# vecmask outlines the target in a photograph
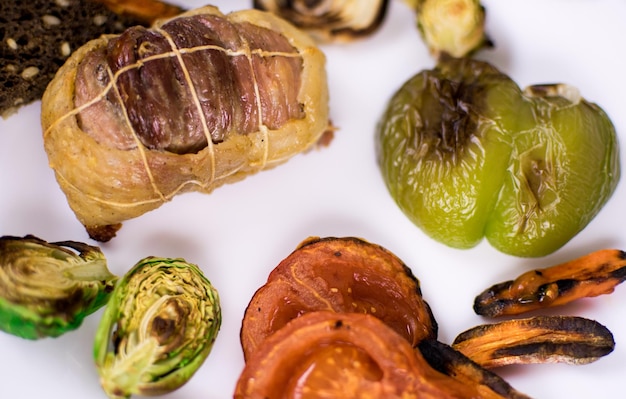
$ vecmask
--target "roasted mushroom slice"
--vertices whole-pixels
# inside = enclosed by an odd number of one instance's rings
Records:
[[[157,23],[150,29],[134,27],[117,36],[105,36],[90,42],[73,53],[47,88],[42,101],[42,121],[45,147],[50,165],[76,216],[95,240],[106,241],[111,239],[122,222],[157,208],[178,194],[191,191],[208,192],[224,184],[238,181],[249,175],[285,162],[293,156],[311,148],[329,127],[327,86],[324,55],[308,35],[273,14],[256,10],[245,10],[224,15],[216,7],[206,6]]]
[[[457,398],[482,398],[475,386],[462,383],[436,371],[420,356],[402,336],[374,316],[367,314],[346,313],[342,314],[326,311],[314,311],[290,321],[264,342],[246,363],[237,383],[234,398],[239,399],[256,399],[281,397],[308,398],[386,398],[390,399],[411,398],[434,399]]]
[[[454,348],[485,368],[490,368],[513,364],[552,363],[558,362],[578,365],[590,363],[612,352],[615,345],[612,333],[603,325],[595,321],[580,317],[566,316],[537,316],[523,319],[515,319],[496,323],[477,326],[458,335],[452,344]]]
[[[265,284],[259,288],[250,301],[243,318],[241,330],[241,341],[245,358],[249,357],[265,339],[293,319],[311,311],[326,310],[342,313],[368,313],[380,319],[401,335],[413,346],[423,339],[437,337],[437,326],[428,304],[422,298],[419,283],[407,266],[393,254],[382,247],[354,237],[337,237],[313,238],[303,242],[271,272]]]
[[[186,383],[201,366],[211,351],[221,325],[221,310],[218,293],[197,265],[178,259],[148,257],[140,261],[123,276],[116,287],[104,312],[95,337],[94,354],[102,388],[110,398],[127,398],[132,395],[151,396],[172,392]]]
[[[273,13],[289,21],[298,27],[308,32],[318,41],[323,43],[334,42],[347,42],[368,36],[377,31],[384,20],[388,9],[388,0],[258,0],[254,0],[253,4],[255,8]]]
[[[530,399],[528,396],[516,390],[507,382],[499,376],[491,371],[484,368],[473,361],[462,353],[448,345],[436,340],[428,339],[419,342],[418,349],[421,355],[434,369],[466,384],[476,386],[481,393],[480,398],[485,399],[491,398],[510,399]]]
[[[22,237],[8,236],[0,237],[0,330],[24,338],[33,340],[46,337],[56,337],[79,327],[85,318],[106,304],[118,278],[108,270],[106,260],[100,248],[73,241],[56,242],[50,243],[31,235]]]
[[[475,312],[480,315],[490,317],[496,317],[508,315],[515,315],[539,309],[563,305],[581,298],[598,296],[612,293],[617,285],[621,284],[626,278],[626,254],[623,250],[609,249],[603,249],[564,263],[543,269],[532,270],[522,274],[515,279],[496,284],[485,290],[475,298],[473,307]]]

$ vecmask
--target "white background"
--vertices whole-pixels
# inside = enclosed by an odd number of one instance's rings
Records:
[[[127,222],[112,242],[101,244],[91,241],[69,208],[46,161],[39,122],[39,102],[0,122],[0,235],[36,235],[48,241],[77,240],[101,246],[112,271],[120,275],[145,256],[182,257],[200,266],[222,295],[223,325],[211,355],[188,384],[163,398],[192,399],[230,398],[243,363],[238,337],[243,312],[254,291],[263,284],[269,272],[307,236],[357,236],[386,247],[401,258],[421,281],[424,298],[430,303],[440,327],[439,340],[450,343],[459,332],[487,321],[472,313],[473,296],[494,283],[507,280],[531,268],[546,267],[604,248],[626,249],[625,187],[622,181],[611,200],[587,228],[556,253],[541,259],[525,259],[502,255],[484,243],[471,250],[453,250],[430,240],[404,217],[386,191],[374,158],[374,128],[389,97],[411,75],[435,65],[415,29],[413,13],[398,0],[393,1],[383,28],[368,39],[345,45],[326,45],[332,120],[340,129],[330,147],[300,155],[274,170],[263,172],[238,183],[217,189],[212,195],[184,194],[157,210]],[[624,39],[626,35],[626,2],[619,0],[484,0],[488,14],[487,29],[497,47],[479,54],[522,85],[562,82],[578,87],[583,96],[601,106],[611,117],[621,138],[622,153],[626,142],[626,64]],[[92,359],[92,341],[101,311],[89,317],[80,329],[58,338],[33,342],[0,333],[0,398],[104,399]],[[626,371],[626,325],[625,317],[626,286],[618,286],[615,293],[555,309],[549,313],[583,316],[597,320],[611,329],[617,342],[615,352],[591,365],[575,366],[561,364],[516,366],[498,370],[515,388],[535,398],[615,398],[623,396]],[[251,1],[214,1],[224,11],[251,7]],[[202,1],[187,1],[187,7],[200,6]]]

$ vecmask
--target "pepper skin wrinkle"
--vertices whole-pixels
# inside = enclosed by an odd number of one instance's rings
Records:
[[[325,56],[310,36],[273,14],[256,10],[243,10],[224,15],[216,7],[206,6],[157,23],[150,28],[132,27],[120,35],[103,36],[77,49],[63,66],[44,94],[42,101],[42,121],[45,147],[49,162],[72,210],[94,240],[107,241],[114,237],[123,222],[157,208],[177,195],[192,191],[207,193],[224,184],[239,181],[247,176],[278,165],[315,146],[330,126]]]

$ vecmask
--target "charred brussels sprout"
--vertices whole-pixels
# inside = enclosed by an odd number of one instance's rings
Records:
[[[102,387],[110,398],[127,398],[134,394],[148,396],[164,394],[173,391],[186,383],[201,366],[211,350],[221,324],[221,312],[218,293],[197,266],[178,259],[149,257],[140,261],[119,281],[105,310],[95,337],[94,354]]]
[[[94,312],[105,304],[113,290],[117,277],[109,272],[105,258],[99,248],[81,243],[70,241],[50,243],[31,235],[23,237],[4,236],[0,238],[0,330],[24,338],[33,340],[45,337],[56,337],[79,327],[85,317]]]
[[[408,5],[416,11],[419,33],[433,56],[438,59],[444,54],[455,57],[463,57],[469,55],[482,48],[493,45],[485,32],[485,9],[478,0],[405,0]]]
[[[574,88],[562,84],[533,86],[523,91],[508,77],[487,63],[475,60],[445,58],[436,68],[419,73],[404,84],[391,99],[379,125],[377,133],[377,156],[387,188],[399,206],[411,220],[433,238],[452,247],[467,248],[475,246],[485,237],[498,250],[512,255],[533,257],[546,255],[558,249],[584,228],[601,209],[614,191],[620,176],[618,143],[613,125],[601,108],[584,100]]]

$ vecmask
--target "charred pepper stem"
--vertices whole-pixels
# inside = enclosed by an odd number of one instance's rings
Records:
[[[6,236],[0,237],[0,330],[27,339],[37,339],[45,337],[57,337],[80,326],[84,318],[97,310],[106,303],[118,278],[108,270],[106,259],[99,248],[75,241],[56,242],[50,243],[31,235],[22,237]]]
[[[118,283],[106,308],[96,334],[94,346],[94,355],[103,389],[110,398],[127,398],[134,394],[143,395],[159,395],[173,391],[187,382],[203,363],[211,350],[221,324],[221,309],[217,292],[198,267],[181,259],[148,257],[138,262]]]
[[[528,271],[515,279],[496,284],[485,290],[474,299],[474,311],[481,316],[496,317],[508,315],[514,315],[539,309],[563,305],[582,298],[591,297],[612,293],[617,285],[621,284],[626,278],[626,254],[623,250],[611,249],[603,249],[564,263],[547,268]]]
[[[539,316],[530,318],[510,320],[498,323],[481,325],[468,330],[458,335],[451,346],[485,368],[490,368],[513,364],[552,363],[557,362],[572,364],[585,364],[593,362],[613,351],[615,344],[612,333],[604,326],[598,322],[580,317],[558,316]]]

